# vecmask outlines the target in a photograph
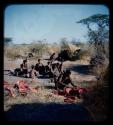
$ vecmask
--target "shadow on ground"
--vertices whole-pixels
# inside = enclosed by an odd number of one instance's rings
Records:
[[[8,121],[16,121],[33,122],[83,122],[92,121],[92,119],[89,112],[81,105],[73,104],[64,104],[50,103],[46,104],[42,103],[33,103],[31,104],[17,104],[12,106],[9,110],[5,112],[5,119]]]
[[[78,65],[74,66],[71,66],[67,68],[73,71],[77,72],[81,74],[87,75],[91,75],[92,74],[90,65]]]
[[[45,90],[46,89],[54,90],[56,88],[53,86],[44,86]]]

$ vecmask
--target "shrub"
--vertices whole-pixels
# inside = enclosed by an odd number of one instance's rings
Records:
[[[71,60],[72,56],[72,55],[71,51],[67,50],[61,50],[60,54],[59,52],[59,57],[61,57],[64,61],[69,60]]]
[[[10,48],[9,46],[5,52],[5,56],[9,58],[16,58],[21,56],[20,50],[17,48],[13,46],[10,46]]]
[[[46,49],[45,45],[39,44],[34,44],[36,45],[30,44],[31,45],[23,44],[25,45],[21,44],[23,45],[13,45],[9,46],[6,48],[5,46],[4,51],[5,52],[4,55],[9,58],[13,58],[26,57],[30,54],[28,53],[32,53],[34,58],[40,58],[42,55],[46,50]]]
[[[80,60],[85,59],[88,55],[89,57],[89,52],[86,50],[80,50],[77,52],[76,50],[74,53],[73,59],[74,57],[76,60]]]

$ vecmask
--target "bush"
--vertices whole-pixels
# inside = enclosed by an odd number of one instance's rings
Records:
[[[59,57],[61,57],[64,61],[69,60],[71,60],[72,56],[72,52],[68,50],[61,50],[60,54],[59,52]]]
[[[89,57],[89,54],[87,50],[83,50],[79,49],[73,52],[70,50],[66,50],[68,49],[64,50],[61,50],[61,52],[59,54],[60,57],[66,61],[67,60],[73,61],[78,60],[85,59],[88,55]]]
[[[69,60],[73,61],[78,60],[85,59],[85,57],[89,56],[89,51],[87,50],[87,46],[88,46],[86,42],[86,44],[79,42],[73,41],[70,43],[68,42],[66,38],[63,38],[61,41],[61,51],[59,55],[65,60]]]
[[[89,52],[86,50],[82,50],[80,49],[77,53],[77,50],[75,51],[73,55],[75,55],[72,57],[76,60],[80,60],[85,59],[88,55],[89,57]]]
[[[109,62],[108,58],[105,58],[107,57],[100,55],[102,56],[96,55],[95,57],[91,58],[90,64],[93,72],[96,76],[101,77],[101,76],[106,70],[109,64]]]
[[[40,58],[42,55],[46,50],[46,49],[45,45],[41,44],[37,44],[33,45],[34,44],[27,45],[23,44],[21,45],[12,45],[4,48],[4,53],[5,51],[4,55],[9,58],[13,58],[28,57],[30,52],[31,53],[32,53],[34,58]]]
[[[11,46],[7,48],[5,52],[5,56],[9,58],[16,58],[21,57],[21,53],[19,49],[17,47]]]

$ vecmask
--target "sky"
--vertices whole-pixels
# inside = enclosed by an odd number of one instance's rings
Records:
[[[25,4],[27,5],[11,5],[6,8],[4,14],[4,37],[10,37],[13,39],[13,43],[18,44],[24,43],[28,43],[28,44],[34,41],[40,40],[44,40],[44,39],[49,43],[59,42],[61,39],[62,38],[66,37],[69,41],[73,39],[74,39],[78,40],[82,42],[86,42],[87,40],[87,36],[86,38],[87,33],[87,29],[85,25],[79,23],[75,23],[80,20],[88,17],[94,14],[99,14],[97,13],[104,14],[109,14],[109,10],[106,6],[102,5],[88,5],[68,4],[41,4],[29,5]]]

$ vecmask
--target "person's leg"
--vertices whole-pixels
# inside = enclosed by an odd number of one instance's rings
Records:
[[[54,75],[53,77],[55,85],[55,89],[59,88],[58,87],[58,82],[56,76]]]
[[[52,72],[48,72],[49,76],[49,78],[53,78],[53,73]]]
[[[23,70],[24,74],[23,72],[25,78],[27,78],[28,70],[26,69]]]
[[[56,83],[56,87],[59,95],[65,95],[64,90],[64,86],[60,85],[57,81]]]
[[[32,83],[36,83],[37,81],[37,76],[35,74],[31,76],[32,80],[31,81]]]
[[[55,89],[57,89],[58,88],[57,83],[56,81],[55,83]]]

